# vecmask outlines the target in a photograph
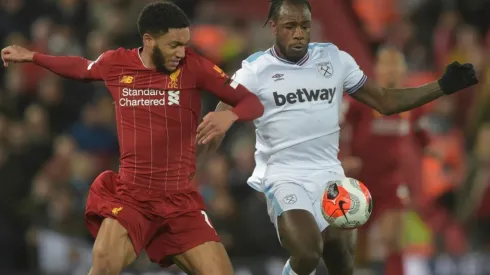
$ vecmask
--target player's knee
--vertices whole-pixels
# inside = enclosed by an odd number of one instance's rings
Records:
[[[91,275],[106,275],[119,274],[121,268],[120,264],[115,262],[111,257],[110,253],[106,249],[102,249],[94,247],[92,255],[93,261],[92,266],[92,270]]]
[[[311,267],[312,269],[316,268],[322,257],[323,249],[323,243],[320,239],[319,241],[314,241],[306,242],[302,245],[291,251],[291,256],[300,260],[302,265]]]

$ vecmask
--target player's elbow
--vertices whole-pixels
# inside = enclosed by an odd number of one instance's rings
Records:
[[[384,99],[379,100],[379,104],[376,105],[378,106],[375,106],[376,111],[381,114],[385,116],[388,116],[393,115],[399,112],[396,107],[392,104],[391,104],[390,100],[386,99],[382,98]]]
[[[397,113],[394,109],[386,108],[380,108],[376,110],[381,114],[385,116],[389,116],[393,115]]]

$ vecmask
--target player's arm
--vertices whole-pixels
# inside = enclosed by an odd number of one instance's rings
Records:
[[[201,64],[202,72],[200,84],[200,88],[210,92],[219,98],[223,102],[233,107],[230,111],[237,115],[237,121],[250,121],[258,118],[263,115],[264,108],[258,97],[241,84],[233,79],[231,79],[217,66],[208,61],[203,59]]]
[[[250,65],[247,61],[243,61],[242,68],[237,71],[232,77],[232,81],[234,81],[245,87],[252,92],[256,94],[258,87],[255,74],[250,67]],[[215,111],[217,112],[222,111],[232,110],[233,107],[229,105],[222,101],[217,104]],[[212,141],[211,146],[218,148],[224,139],[225,135],[221,135]]]
[[[197,170],[200,171],[203,167],[209,155],[213,153],[217,152],[225,136],[225,134],[220,134],[222,135],[218,135],[208,143],[204,144],[197,144],[196,149]],[[215,110],[215,112],[231,110],[233,107],[222,102],[219,102]]]
[[[199,87],[208,91],[217,96],[220,100],[233,107],[229,109],[224,105],[222,111],[209,112],[203,119],[197,130],[198,134],[198,144],[208,144],[216,138],[222,139],[225,133],[235,121],[250,121],[258,118],[263,115],[264,107],[257,96],[249,91],[246,87],[233,79],[231,79],[218,67],[203,58],[200,65],[202,73],[200,76]]]
[[[478,83],[475,71],[470,63],[462,65],[456,62],[449,65],[441,79],[419,87],[405,88],[384,88],[379,86],[375,81],[367,79],[354,60],[349,54],[341,51],[341,56],[346,70],[344,85],[346,90],[352,97],[361,102],[368,105],[384,115],[390,115],[410,110],[423,105],[445,95],[449,95]]]
[[[101,61],[104,54],[99,57],[95,62],[78,56],[55,56],[42,54],[30,51],[20,46],[10,46],[3,49],[1,53],[4,66],[8,66],[9,62],[17,63],[32,62],[60,76],[73,79],[82,80],[103,80],[103,75]]]

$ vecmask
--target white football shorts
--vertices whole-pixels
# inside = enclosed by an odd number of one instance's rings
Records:
[[[296,209],[306,210],[311,213],[314,217],[321,232],[328,227],[328,223],[322,215],[321,206],[321,202],[326,186],[329,181],[345,179],[345,175],[335,172],[322,170],[313,172],[308,175],[296,176],[283,176],[279,180],[277,176],[272,179],[264,179],[263,183],[265,188],[264,193],[267,200],[268,214],[277,231],[277,219],[283,212]]]

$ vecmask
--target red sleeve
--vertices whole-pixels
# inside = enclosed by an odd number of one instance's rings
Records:
[[[250,121],[258,118],[263,115],[264,108],[260,100],[255,94],[251,93],[248,89],[229,78],[218,66],[207,60],[199,56],[198,61],[198,67],[199,69],[196,73],[198,87],[212,93],[225,103],[234,107],[232,110],[237,116],[239,121]]]
[[[107,74],[108,66],[108,59],[113,51],[109,51],[102,54],[94,61],[89,60],[81,57],[73,56],[55,56],[36,53],[33,58],[34,63],[54,73],[63,77],[80,80],[104,80]]]

